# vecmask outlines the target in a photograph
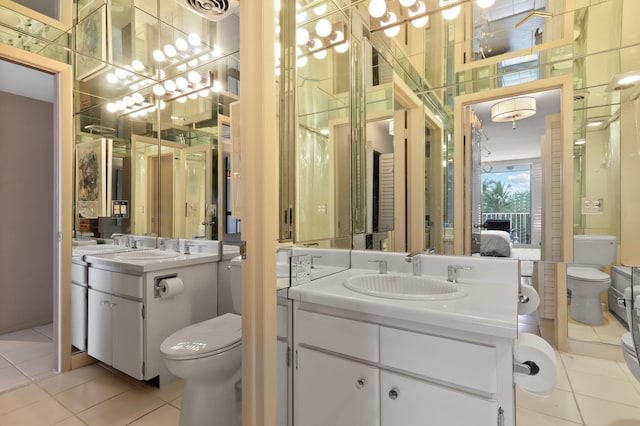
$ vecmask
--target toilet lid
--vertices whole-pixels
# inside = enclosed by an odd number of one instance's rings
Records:
[[[188,359],[199,358],[213,355],[220,352],[223,352],[241,344],[241,316],[236,314],[228,313],[218,317],[188,326],[173,333],[162,342],[160,349],[165,358],[172,359]]]
[[[594,268],[584,267],[567,267],[567,275],[571,278],[580,279],[578,280],[597,282],[602,282],[610,280],[610,276],[607,274],[599,270]]]

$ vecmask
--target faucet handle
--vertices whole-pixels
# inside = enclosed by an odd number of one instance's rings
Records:
[[[449,265],[447,268],[447,280],[451,282],[456,283],[457,281],[457,274],[459,270],[471,270],[472,268],[471,266],[455,265]]]
[[[374,263],[378,263],[379,265],[379,274],[386,274],[387,272],[387,261],[385,260],[368,260],[368,262]]]

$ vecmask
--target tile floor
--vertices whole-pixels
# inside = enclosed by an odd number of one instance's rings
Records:
[[[622,335],[628,331],[608,310],[603,310],[603,324],[597,326],[593,326],[575,321],[569,315],[568,322],[568,334],[570,338],[583,341],[607,343],[607,344],[620,345]]]
[[[134,380],[99,364],[92,365],[61,374],[42,369],[47,365],[43,354],[47,341],[32,333],[47,332],[31,330],[0,336],[0,386],[6,387],[0,389],[0,426],[61,425],[90,425],[177,426],[181,404],[182,382],[177,382],[159,389]],[[607,360],[565,353],[557,353],[558,365],[558,379],[555,387],[548,395],[538,396],[517,390],[517,426],[640,426],[640,382],[636,381],[623,362]],[[521,317],[520,326],[535,333],[534,317]],[[21,380],[11,382],[11,387],[5,385],[16,373],[10,367],[22,375]],[[26,339],[19,344],[20,336]],[[34,361],[41,358],[42,364]]]

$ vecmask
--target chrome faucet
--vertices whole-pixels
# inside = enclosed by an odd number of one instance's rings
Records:
[[[162,239],[159,239],[158,242],[159,248],[162,250],[166,250],[169,245],[173,245],[175,251],[178,252],[180,247],[179,244],[179,239],[177,238],[166,238]]]
[[[470,270],[473,268],[469,266],[453,265],[449,265],[447,269],[447,281],[454,283],[456,283],[458,278],[457,275],[459,270]]]
[[[378,263],[379,265],[379,271],[378,269],[379,274],[386,274],[387,272],[387,261],[385,260],[368,260],[368,262],[374,263]]]
[[[127,245],[129,248],[136,249],[138,248],[138,240],[136,240],[134,236],[129,235],[128,237],[127,235]]]
[[[192,246],[193,248],[195,245],[196,244],[192,243],[185,242],[183,246],[184,247],[184,251],[183,254],[185,255],[189,255],[191,254],[190,250]]]
[[[405,261],[409,263],[412,263],[413,271],[413,275],[415,276],[419,276],[422,274],[421,259],[419,256],[422,253],[418,252],[411,252],[405,257]]]

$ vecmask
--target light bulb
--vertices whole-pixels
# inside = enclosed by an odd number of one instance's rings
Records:
[[[461,9],[461,5],[458,5],[441,11],[442,16],[447,20],[452,20],[456,18],[459,14]],[[458,0],[440,0],[439,3],[440,7],[445,7],[454,4]]]
[[[345,42],[335,46],[334,49],[339,53],[343,53],[347,51],[348,49],[348,44],[349,43]],[[334,39],[332,41],[335,43],[339,43],[345,40],[344,35],[342,31],[337,31],[336,30]]]
[[[188,44],[186,40],[182,38],[177,38],[175,41],[175,45],[178,50],[183,51],[187,50],[189,45]]]
[[[218,57],[222,55],[222,51],[220,47],[219,46],[214,44],[212,52],[211,52],[214,57]]]
[[[280,43],[276,43],[274,49],[275,53],[275,57],[276,59],[280,57],[281,55],[281,48]]]
[[[195,58],[187,62],[188,66],[192,67],[192,68],[197,66],[198,65],[198,61],[197,58]]]
[[[139,90],[137,89],[141,86],[139,84],[135,83],[129,86],[131,90]]]
[[[312,9],[314,13],[316,16],[320,16],[327,12],[327,6],[326,4],[322,4],[318,6],[317,6]]]
[[[176,56],[177,52],[175,47],[174,46],[170,44],[166,44],[163,49],[164,53],[165,53],[166,57],[171,58],[175,56]]]
[[[144,96],[137,92],[132,95],[133,102],[137,104],[142,103],[144,100]]]
[[[415,19],[411,21],[412,25],[417,28],[422,28],[426,26],[429,20],[429,16],[427,14],[426,16]],[[418,1],[419,7],[415,12],[409,9],[408,13],[410,17],[422,14],[426,12],[426,7],[423,1]]]
[[[129,96],[125,96],[123,99],[123,101],[127,107],[133,106],[134,102],[133,98]]]
[[[159,108],[162,110],[164,110],[166,107],[166,103],[162,100],[160,100],[159,104]]]
[[[205,63],[209,58],[209,54],[205,53],[198,58],[200,62]]]
[[[147,114],[147,110],[145,109],[143,110],[141,110],[136,113],[140,116],[146,116]]]
[[[156,111],[156,107],[154,106],[147,108],[147,111],[150,113],[152,113]]]
[[[410,8],[412,6],[416,3],[416,0],[399,0],[399,2],[402,6],[406,8]]]
[[[137,71],[138,72],[145,70],[143,69],[145,68],[143,63],[139,60],[134,60],[131,65],[132,65],[133,70]]]
[[[196,34],[195,33],[191,33],[190,35],[189,33],[187,40],[190,45],[195,47],[200,46],[201,42],[201,41],[200,37]]]
[[[296,30],[296,41],[298,45],[306,45],[309,40],[309,33],[306,29],[301,27]]]
[[[298,14],[297,14],[296,18],[297,22],[302,22],[306,19],[307,15],[307,12],[302,12]]]
[[[487,8],[492,6],[495,2],[495,0],[477,0],[477,3],[478,7],[483,8]]]
[[[198,97],[198,93],[194,92],[186,96],[190,99],[197,99]]]
[[[332,26],[330,21],[326,19],[323,18],[318,21],[315,28],[318,35],[322,37],[328,37],[332,30]]]
[[[123,111],[126,109],[126,105],[124,101],[120,100],[116,101],[115,105],[118,111],[119,110]]]
[[[185,63],[183,63],[181,64],[176,67],[178,71],[182,71],[181,72],[186,70],[187,68],[187,64]]]
[[[323,49],[313,53],[313,56],[318,59],[320,60],[324,59],[327,55],[328,53],[327,49]]]
[[[399,25],[395,25],[384,30],[385,35],[389,37],[394,37],[399,34],[400,30],[400,26]],[[381,21],[381,24],[385,26],[397,22],[397,18],[394,12],[388,12],[388,19],[385,21]]]
[[[118,108],[115,103],[111,102],[107,104],[106,107],[107,110],[112,113],[116,112],[118,109]]]
[[[308,59],[306,56],[303,56],[298,58],[297,57],[296,64],[299,69],[307,65]]]
[[[276,76],[280,76],[281,74],[281,70],[279,67],[275,69],[275,74]]]
[[[207,97],[209,94],[209,89],[204,89],[200,91],[199,90],[198,95],[201,97]]]
[[[155,50],[154,50],[152,55],[155,61],[158,62],[163,62],[166,58],[166,57],[163,51],[157,49]]]
[[[214,80],[211,90],[213,92],[218,93],[222,91],[222,86],[221,84],[218,80]]]
[[[183,77],[178,77],[175,82],[177,88],[181,90],[182,90],[186,89],[189,85],[189,82]]]
[[[196,84],[199,83],[202,79],[202,77],[198,72],[194,71],[190,71],[187,77],[190,83]]]
[[[386,1],[384,0],[371,0],[368,7],[369,14],[374,18],[379,18],[383,16],[385,14],[386,10]]]
[[[130,116],[132,118],[136,118],[138,117],[138,113],[131,113]]]
[[[165,88],[161,85],[159,84],[157,84],[153,86],[153,93],[157,96],[163,96],[166,92]]]
[[[115,76],[119,79],[125,79],[127,74],[125,70],[119,68],[115,70]]]
[[[185,103],[187,101],[187,97],[185,96],[181,96],[183,97],[176,98],[177,102],[181,103]]]
[[[106,77],[106,78],[108,82],[113,84],[117,83],[119,79],[118,78],[114,73],[108,73]]]
[[[164,84],[164,88],[169,92],[174,92],[176,89],[177,88],[176,83],[171,80],[167,80]]]

